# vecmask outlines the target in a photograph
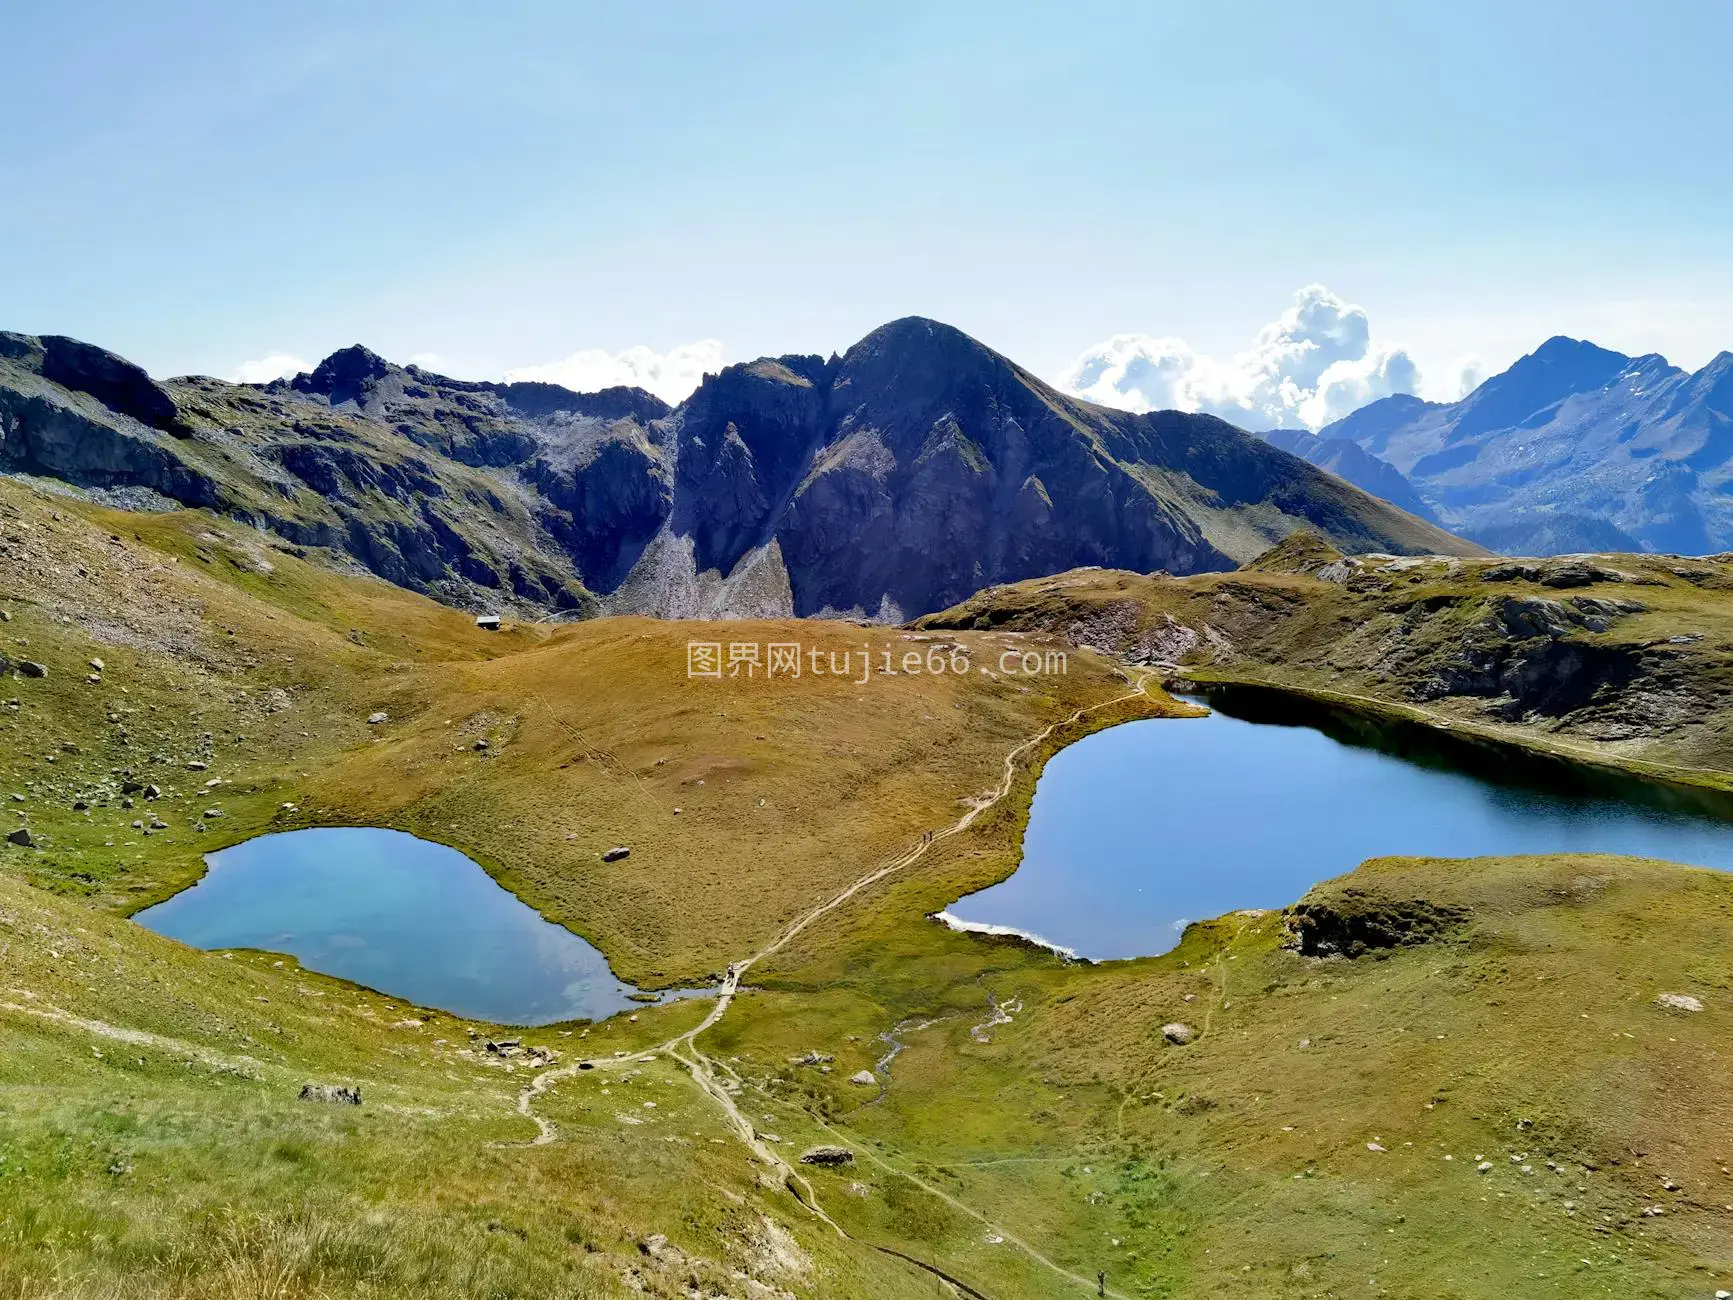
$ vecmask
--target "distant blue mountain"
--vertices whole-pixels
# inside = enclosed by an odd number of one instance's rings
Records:
[[[1348,437],[1322,437],[1304,429],[1275,429],[1260,435],[1267,441],[1422,519],[1437,523],[1437,516],[1404,475],[1388,462],[1372,454]]]
[[[1499,551],[1529,554],[1625,549],[1697,554],[1733,549],[1733,353],[1723,352],[1699,372],[1689,374],[1654,354],[1632,357],[1579,340],[1556,336],[1456,403],[1434,403],[1406,395],[1381,399],[1320,430],[1320,440],[1349,440],[1402,473],[1444,526]]]

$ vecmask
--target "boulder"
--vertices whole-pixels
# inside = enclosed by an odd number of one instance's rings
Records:
[[[21,661],[18,665],[18,670],[22,676],[30,678],[45,678],[48,674],[48,669],[42,664],[30,661]]]
[[[28,827],[19,827],[6,836],[8,842],[17,846],[29,848],[36,848],[38,844]]]
[[[1704,1008],[1703,1003],[1695,996],[1673,993],[1662,993],[1656,997],[1655,1003],[1664,1009],[1690,1013],[1702,1012]]]
[[[877,1086],[878,1080],[871,1070],[862,1069],[852,1076],[850,1082],[865,1086]]]
[[[624,846],[617,846],[606,851],[601,855],[602,861],[610,863],[625,859],[630,856],[631,848]]]
[[[830,1145],[819,1145],[808,1150],[799,1157],[801,1164],[835,1167],[847,1166],[854,1162],[854,1153],[845,1147]]]
[[[389,721],[389,714],[383,711],[376,711],[369,715],[366,721],[370,725],[378,725],[383,724]]]
[[[299,1100],[354,1105],[361,1105],[361,1094],[359,1086],[306,1083],[299,1093]]]
[[[1181,1022],[1172,1022],[1162,1026],[1162,1035],[1167,1042],[1179,1046],[1187,1045],[1194,1041],[1195,1032],[1191,1026]]]

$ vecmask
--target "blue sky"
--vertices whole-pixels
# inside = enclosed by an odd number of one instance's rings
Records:
[[[359,340],[396,359],[437,358],[457,373],[487,374],[550,363],[580,350],[669,349],[716,339],[707,357],[840,349],[882,321],[914,312],[944,318],[1052,378],[1115,334],[1182,339],[1201,357],[1230,359],[1312,283],[1364,308],[1378,343],[1401,344],[1435,387],[1466,353],[1496,369],[1557,331],[1698,366],[1733,341],[1733,167],[1728,166],[1733,7],[1718,3],[1280,4],[375,4],[278,6],[0,1],[0,327],[83,336],[166,373],[234,373],[243,362],[278,354],[310,359]]]

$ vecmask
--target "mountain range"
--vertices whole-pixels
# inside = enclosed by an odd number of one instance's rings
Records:
[[[1553,338],[1455,403],[1436,403],[1405,395],[1382,398],[1323,428],[1313,443],[1299,448],[1309,459],[1413,509],[1415,505],[1390,488],[1388,470],[1400,473],[1441,524],[1498,552],[1535,555],[1588,551],[1654,551],[1697,555],[1733,549],[1733,353],[1724,352],[1693,374],[1653,354],[1634,357],[1562,336]],[[1355,464],[1328,450],[1350,443],[1378,465]],[[1293,450],[1297,438],[1284,432],[1270,438]]]
[[[846,614],[894,621],[941,609],[989,585],[1091,565],[1186,573],[1233,568],[1305,524],[1345,551],[1473,553],[1479,548],[1217,418],[1169,411],[1135,415],[1068,397],[963,333],[925,318],[905,318],[879,328],[839,356],[781,356],[723,368],[676,408],[636,388],[580,394],[546,383],[470,383],[391,363],[358,345],[332,354],[310,372],[259,386],[193,376],[160,381],[116,355],[67,337],[0,334],[0,471],[43,477],[128,509],[204,507],[274,533],[286,549],[311,550],[463,607],[698,616]]]

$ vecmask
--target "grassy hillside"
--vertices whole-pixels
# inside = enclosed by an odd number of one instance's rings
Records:
[[[0,1294],[32,1296],[934,1296],[1088,1296],[1100,1271],[1114,1296],[1699,1296],[1733,1280],[1733,1111],[1717,1061],[1733,1047],[1733,881],[1715,873],[1613,858],[1374,863],[1313,893],[1311,936],[1372,940],[1352,958],[1284,947],[1286,917],[1244,913],[1199,925],[1166,957],[1090,966],[942,929],[927,914],[1014,869],[1040,763],[1060,747],[1117,720],[1188,712],[1100,656],[1073,651],[1064,674],[1023,679],[998,672],[1001,646],[1055,650],[1074,624],[1117,628],[1147,596],[1148,627],[1201,610],[1252,671],[1253,626],[1308,664],[1299,611],[1349,645],[1372,609],[1419,591],[1505,591],[1475,574],[1368,570],[1379,594],[1315,576],[1329,556],[1278,556],[1256,572],[1171,583],[1096,572],[1014,590],[1026,605],[971,609],[969,631],[868,629],[840,623],[685,625],[626,619],[481,632],[465,617],[375,580],[333,575],[205,515],[112,513],[0,482],[0,654],[46,666],[47,677],[8,676],[0,723],[0,794],[39,847],[0,847]],[[456,845],[547,914],[593,939],[633,982],[686,983],[763,951],[720,1021],[688,1043],[706,1000],[525,1034],[559,1058],[546,1069],[480,1047],[496,1030],[316,975],[270,953],[195,953],[120,919],[197,877],[201,854],[267,829],[348,821],[392,825]],[[972,671],[746,682],[687,678],[686,642],[801,640],[821,652],[969,653]],[[1669,620],[1719,644],[1711,586],[1658,573],[1629,620]],[[1645,755],[1714,762],[1709,740],[1649,738]],[[820,1141],[855,1152],[847,1168],[786,1167]],[[1619,760],[1642,744],[1565,731],[1554,738]],[[304,1083],[360,1086],[360,1107],[298,1099]],[[691,1073],[712,1075],[765,1159]],[[1377,935],[1406,924],[1426,941],[1381,948]],[[1489,720],[1485,725],[1549,736],[1545,723]],[[854,881],[903,864],[819,914]],[[1657,1003],[1662,993],[1697,998],[1698,1013]],[[1162,1035],[1174,1020],[1195,1030],[1185,1047]]]
[[[920,623],[924,628],[1014,630],[1058,635],[1196,679],[1270,683],[1595,761],[1609,761],[1675,780],[1725,785],[1733,763],[1733,558],[1608,554],[1535,560],[1344,556],[1312,536],[1298,535],[1233,573],[1172,578],[1105,570],[1083,570],[992,589]]]

